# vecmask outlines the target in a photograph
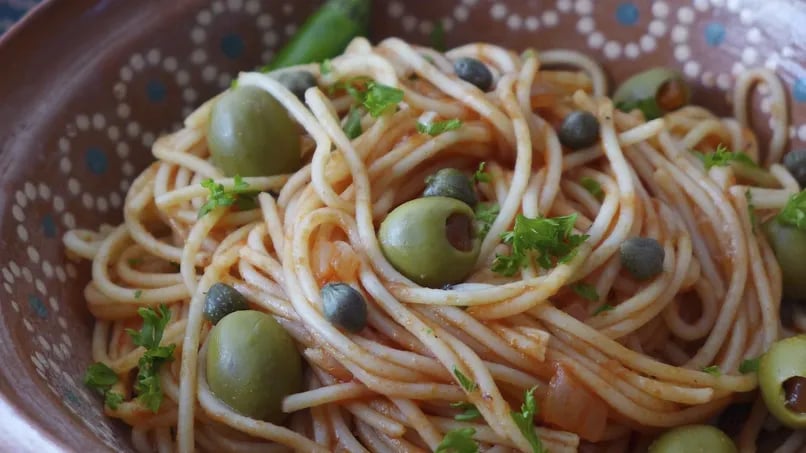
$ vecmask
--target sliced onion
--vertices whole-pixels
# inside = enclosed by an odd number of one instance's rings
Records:
[[[563,365],[558,363],[555,367],[555,373],[551,379],[541,410],[542,417],[544,421],[561,429],[576,433],[583,439],[594,442],[600,441],[605,433],[608,411],[606,404],[594,394],[587,390]]]

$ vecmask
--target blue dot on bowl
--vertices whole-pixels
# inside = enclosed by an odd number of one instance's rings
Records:
[[[721,23],[715,22],[711,22],[706,25],[704,32],[706,42],[709,46],[714,47],[719,46],[724,40],[726,33],[725,27]]]
[[[46,237],[52,238],[55,237],[57,233],[56,228],[55,220],[51,214],[46,214],[42,220],[42,229]]]
[[[795,81],[793,88],[793,93],[794,99],[798,102],[806,102],[806,77],[801,77]]]
[[[230,33],[222,37],[220,44],[222,52],[228,57],[232,59],[239,58],[243,53],[245,46],[244,42],[240,36],[234,33]]]
[[[34,295],[30,295],[28,298],[28,301],[31,308],[39,318],[45,319],[48,315],[48,310],[47,308],[40,298]]]
[[[106,155],[104,151],[98,148],[89,148],[86,153],[85,160],[86,158],[86,163],[90,171],[95,174],[100,175],[104,174],[106,172],[108,164],[108,160]]]
[[[148,82],[146,87],[147,95],[148,99],[153,102],[157,102],[161,101],[165,98],[167,90],[165,86],[162,82],[158,80],[153,79]]]
[[[616,15],[617,21],[621,24],[626,26],[630,26],[635,25],[638,21],[640,16],[639,11],[637,7],[634,3],[630,2],[625,2],[620,4],[619,4],[616,10]]]

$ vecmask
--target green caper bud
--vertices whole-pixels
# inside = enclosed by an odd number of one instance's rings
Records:
[[[297,71],[287,71],[276,75],[277,81],[281,83],[299,99],[304,100],[305,93],[308,89],[317,85],[317,79],[312,73],[302,70]]]
[[[228,176],[267,176],[292,173],[301,167],[300,140],[296,125],[291,119],[285,108],[266,91],[254,86],[239,86],[224,93],[216,102],[212,109],[207,132],[207,141],[214,164]]]
[[[706,425],[688,425],[674,428],[666,432],[654,441],[649,448],[648,453],[736,453],[737,449],[732,440],[724,433],[715,427]]]
[[[796,151],[791,151],[784,156],[783,163],[787,169],[797,181],[801,188],[801,189],[806,188],[806,150],[794,150]]]
[[[475,206],[478,201],[475,190],[471,181],[463,172],[453,168],[440,169],[436,174],[429,176],[426,180],[426,186],[423,193],[424,197],[440,196],[452,198],[462,201],[471,206]]]
[[[468,205],[456,199],[444,197],[427,197],[409,201],[399,206],[389,213],[381,225],[378,235],[381,248],[389,263],[405,276],[420,285],[437,288],[450,284],[461,282],[473,270],[479,251],[479,242],[474,233],[474,212]]]
[[[231,313],[220,320],[212,329],[207,340],[206,367],[208,384],[213,394],[238,413],[256,419],[278,424],[283,422],[287,415],[281,410],[284,397],[302,390],[302,362],[293,340],[278,322],[270,315],[252,309]]]
[[[798,335],[775,342],[761,358],[759,362],[758,373],[759,387],[766,406],[770,413],[785,425],[795,429],[801,429],[806,428],[806,335]]]
[[[782,224],[777,218],[773,218],[761,225],[768,241],[775,254],[781,269],[784,297],[796,301],[806,300],[806,262],[804,258],[806,254],[806,233],[794,226]]]
[[[655,238],[639,237],[635,237],[625,240],[620,247],[620,257],[622,266],[637,280],[647,280],[659,274],[663,271],[663,263],[665,255],[665,251],[659,242]]]
[[[565,117],[558,132],[558,138],[563,145],[573,150],[583,149],[591,146],[598,142],[600,125],[596,116],[589,112],[582,110],[572,112]]]
[[[248,305],[244,296],[234,288],[226,284],[218,282],[212,285],[209,289],[206,295],[203,313],[205,318],[213,324],[218,323],[220,319],[229,314],[236,311],[248,309]]]
[[[328,283],[321,289],[321,293],[324,315],[330,322],[350,332],[355,333],[360,332],[366,326],[367,320],[367,304],[362,294],[349,285],[344,283]]]
[[[687,104],[690,99],[690,89],[680,74],[667,68],[655,68],[640,73],[633,76],[620,85],[613,96],[613,100],[617,108],[623,111],[630,111],[637,108],[642,111],[646,120],[658,118]]]

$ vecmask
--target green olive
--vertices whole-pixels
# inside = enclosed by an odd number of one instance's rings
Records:
[[[300,141],[296,126],[283,106],[264,90],[251,86],[240,86],[221,95],[212,108],[207,134],[207,141],[212,157],[213,163],[228,176],[267,176],[292,173],[301,167]]]
[[[774,217],[762,225],[767,239],[775,253],[782,272],[783,294],[786,298],[799,301],[806,300],[806,262],[804,258],[806,254],[806,233],[793,226],[783,224]]]
[[[479,241],[474,234],[474,212],[468,205],[456,199],[445,197],[427,197],[412,200],[399,206],[388,215],[381,225],[379,232],[379,239],[382,251],[391,265],[408,278],[421,285],[431,287],[438,287],[463,281],[474,268],[479,252]]]
[[[454,168],[446,168],[439,170],[436,174],[429,176],[426,180],[426,186],[423,193],[424,197],[440,196],[452,198],[462,201],[472,207],[476,205],[478,201],[473,184],[470,179],[462,172]]]
[[[794,150],[796,151],[791,151],[784,156],[783,163],[787,169],[797,181],[802,189],[806,187],[806,150]]]
[[[637,280],[646,280],[656,276],[663,271],[663,263],[665,255],[665,251],[659,242],[655,238],[641,237],[635,237],[625,240],[620,247],[620,257],[622,266]]]
[[[277,74],[276,79],[295,95],[298,99],[303,100],[306,90],[317,85],[317,81],[314,75],[308,71],[301,70],[297,71],[288,71]]]
[[[648,453],[734,453],[738,451],[732,440],[724,433],[714,426],[702,425],[688,425],[674,428],[666,432],[656,439],[649,448]]]
[[[282,423],[287,415],[282,412],[282,399],[302,389],[302,363],[293,340],[273,317],[265,313],[252,310],[232,312],[220,320],[210,332],[207,345],[206,362],[207,381],[213,394],[237,412],[249,417],[274,423]]]
[[[367,320],[367,304],[362,294],[349,285],[344,283],[337,282],[327,284],[321,289],[321,293],[324,315],[330,322],[350,332],[356,333],[361,331],[366,326]]]
[[[599,122],[595,115],[589,112],[582,110],[572,112],[565,117],[558,131],[558,138],[563,145],[573,150],[583,149],[592,146],[598,141],[600,128]]]
[[[213,324],[217,324],[223,317],[233,312],[248,309],[248,305],[246,300],[242,294],[232,287],[226,284],[218,282],[212,285],[209,289],[205,297],[204,314],[205,318]]]
[[[640,73],[633,76],[620,85],[613,96],[613,100],[617,108],[623,111],[630,111],[636,108],[640,109],[647,120],[654,119],[688,104],[691,95],[689,86],[678,72],[665,68],[655,68]]]
[[[785,425],[795,429],[801,429],[806,428],[806,335],[800,335],[776,341],[760,359],[758,370],[758,380],[762,396],[769,412]]]

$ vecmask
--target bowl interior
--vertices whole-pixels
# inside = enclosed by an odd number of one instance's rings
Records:
[[[100,397],[82,385],[83,373],[90,360],[92,320],[84,305],[82,291],[90,275],[89,263],[72,261],[65,256],[60,237],[70,228],[96,229],[101,223],[116,224],[122,219],[120,209],[131,180],[151,161],[150,146],[159,135],[179,128],[183,117],[210,96],[227,87],[239,70],[250,70],[270,59],[319,2],[303,0],[266,2],[258,0],[177,0],[170,2],[133,2],[122,0],[53,0],[38,8],[28,20],[5,36],[0,45],[0,100],[0,213],[0,322],[0,393],[42,434],[69,449],[130,451],[130,436],[122,424],[104,417]],[[806,60],[805,33],[806,8],[802,2],[709,0],[679,1],[596,0],[539,0],[519,1],[433,0],[424,5],[419,2],[375,1],[371,38],[398,36],[418,43],[451,47],[472,41],[486,41],[519,50],[559,48],[582,50],[604,65],[613,84],[642,69],[662,65],[680,70],[694,84],[694,101],[725,114],[731,113],[730,94],[736,75],[750,67],[765,66],[777,71],[786,85],[791,113],[790,146],[802,146],[806,140],[806,72],[798,62]],[[764,86],[755,91],[754,112],[759,131],[766,137],[769,106]]]

